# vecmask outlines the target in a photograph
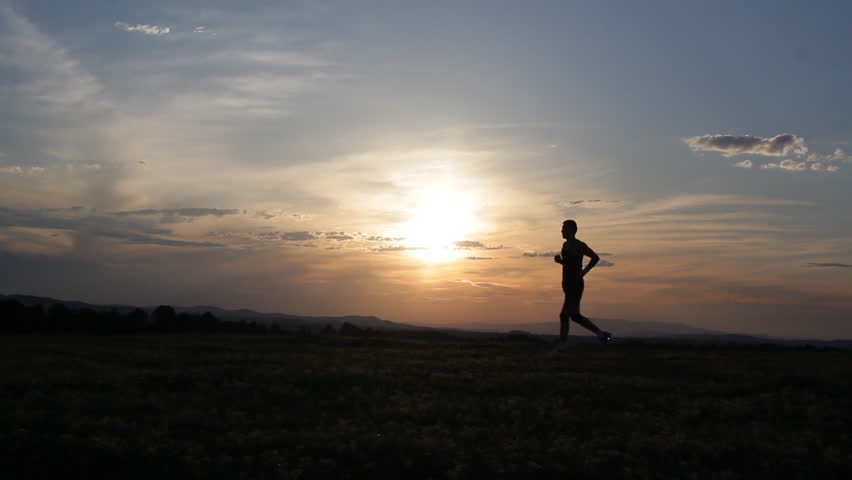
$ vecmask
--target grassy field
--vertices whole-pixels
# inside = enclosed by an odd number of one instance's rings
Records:
[[[381,474],[417,478],[469,478],[477,474],[495,477],[580,478],[852,478],[852,351],[755,347],[706,348],[642,345],[577,345],[569,354],[551,354],[547,344],[524,341],[283,336],[159,335],[82,337],[29,335],[3,337],[0,370],[0,457],[5,478],[40,477],[113,476],[117,478],[364,478]]]

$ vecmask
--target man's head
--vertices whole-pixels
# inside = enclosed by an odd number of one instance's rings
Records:
[[[573,238],[576,234],[578,229],[577,224],[574,220],[569,219],[563,222],[562,229],[562,234],[563,238],[568,239]]]

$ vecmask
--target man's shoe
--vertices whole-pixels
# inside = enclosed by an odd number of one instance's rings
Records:
[[[601,344],[606,344],[610,341],[612,340],[612,336],[610,332],[604,331],[603,332],[602,330],[597,332],[597,336]]]

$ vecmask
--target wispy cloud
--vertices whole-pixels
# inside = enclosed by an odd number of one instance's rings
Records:
[[[28,113],[47,111],[54,112],[72,110],[78,121],[81,113],[97,110],[104,105],[101,96],[103,89],[95,77],[84,71],[79,62],[70,56],[67,50],[41,31],[27,19],[19,15],[9,6],[0,6],[0,67],[9,67],[17,74],[12,76],[0,87],[0,93],[12,94],[8,98],[16,108],[17,102],[21,102]],[[4,109],[8,114],[9,105],[4,104]],[[2,92],[7,88],[11,88],[13,92]]]
[[[136,215],[173,215],[193,217],[210,216],[239,215],[242,212],[238,209],[197,208],[178,208],[174,209],[148,209],[125,211],[112,212],[113,214],[121,216]]]
[[[466,279],[461,279],[459,280],[452,280],[451,283],[462,284],[468,285],[473,287],[487,289],[504,289],[509,290],[517,288],[512,285],[503,284],[494,282],[482,281],[473,281]]]
[[[243,212],[238,209],[197,208],[196,208],[177,208],[173,209],[146,209],[125,211],[109,212],[113,215],[121,217],[136,216],[161,216],[160,223],[180,223],[184,222],[188,223],[192,222],[194,218],[211,216],[214,217],[221,217],[231,215],[238,215]]]
[[[523,252],[523,256],[526,257],[553,257],[560,254],[560,252],[550,251],[548,252]]]
[[[14,176],[29,175],[39,175],[45,172],[45,168],[41,167],[33,167],[11,166],[6,167],[0,167],[0,175],[10,175]]]
[[[310,220],[312,216],[301,213],[289,213],[279,209],[265,209],[256,211],[254,216],[266,220],[270,220],[276,218],[284,218],[299,221]]]
[[[590,200],[580,200],[562,201],[557,203],[557,207],[562,208],[577,208],[581,207],[586,208],[608,208],[615,207],[621,204],[623,202],[616,200],[588,199]]]
[[[375,235],[365,236],[364,240],[370,241],[391,242],[401,241],[404,240],[404,237],[388,237]]]
[[[281,237],[283,240],[294,241],[301,241],[314,240],[318,237],[310,232],[304,231],[295,231],[291,232],[284,232]]]
[[[163,26],[144,24],[131,25],[125,22],[117,21],[113,24],[117,28],[129,32],[134,31],[149,35],[158,36],[167,34],[171,32],[171,28],[167,26]]]
[[[100,236],[119,239],[134,243],[141,244],[165,246],[178,247],[223,247],[224,245],[220,243],[210,242],[201,242],[175,239],[159,237],[135,233],[119,232],[100,232]]]
[[[807,162],[803,161],[799,162],[789,159],[786,159],[780,162],[772,162],[761,165],[761,169],[780,169],[790,171],[805,171],[809,168]]]
[[[822,268],[852,268],[852,265],[843,263],[819,263],[812,262],[805,265],[809,267]]]
[[[344,232],[325,232],[323,235],[324,238],[337,241],[345,241],[352,240],[355,238],[351,235],[349,235]]]
[[[721,152],[723,156],[729,157],[740,154],[750,154],[770,156],[783,156],[793,154],[799,155],[806,154],[808,150],[803,137],[791,134],[783,134],[768,138],[745,135],[732,135],[709,134],[682,139],[694,151],[714,151]]]
[[[465,260],[493,260],[493,257],[483,257],[472,256],[468,257],[465,257]]]
[[[734,164],[737,167],[749,169],[753,167],[753,162],[750,160],[746,159],[746,160],[741,161]]]
[[[128,172],[125,166],[134,163],[132,140],[118,145],[124,118],[120,115],[116,102],[96,76],[88,72],[64,45],[41,30],[33,23],[8,6],[0,6],[0,75],[5,79],[0,84],[3,115],[14,120],[3,127],[10,138],[19,145],[16,165],[29,174],[0,188],[0,200],[8,205],[25,206],[47,205],[51,198],[61,198],[63,203],[81,203],[103,208],[120,206],[132,195],[118,188],[119,182],[125,179]]]
[[[816,154],[816,153],[808,155],[807,160],[811,162],[833,163],[837,163],[842,162],[848,163],[852,162],[852,156],[848,155],[842,148],[836,148],[834,152],[830,154]]]
[[[457,249],[464,250],[493,250],[504,249],[503,245],[495,246],[488,246],[478,241],[458,241],[453,243]]]
[[[369,251],[376,252],[390,252],[405,251],[422,250],[424,247],[411,247],[405,246],[396,245],[392,246],[386,246],[371,248],[369,248]]]
[[[39,209],[16,209],[0,207],[0,228],[20,228],[51,229],[67,232],[76,236],[96,236],[124,240],[130,243],[179,247],[220,247],[225,245],[215,242],[205,242],[167,237],[173,234],[172,230],[153,226],[127,219],[123,216],[98,214],[93,211],[82,207]]]

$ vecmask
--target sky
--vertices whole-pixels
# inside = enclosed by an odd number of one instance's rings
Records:
[[[852,65],[847,60],[852,39],[849,2],[700,2],[306,1],[0,1],[0,293],[40,295],[98,303],[205,305],[307,315],[375,315],[388,320],[435,326],[520,325],[559,320],[561,270],[551,257],[562,248],[561,221],[578,221],[579,235],[603,260],[587,277],[582,312],[593,319],[657,320],[734,333],[831,339],[852,337],[852,116]]]

